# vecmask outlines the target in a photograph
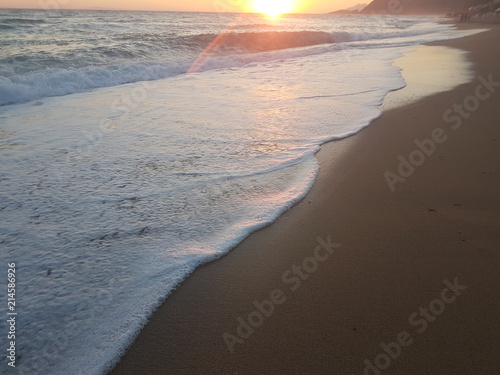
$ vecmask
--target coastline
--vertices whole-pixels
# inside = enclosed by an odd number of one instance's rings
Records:
[[[448,92],[440,93],[385,112],[366,129],[350,138],[325,144],[317,155],[320,165],[320,175],[308,195],[271,225],[254,233],[221,259],[202,266],[186,279],[155,313],[111,374],[195,374],[224,374],[331,373],[362,374],[367,365],[365,359],[373,365],[379,353],[384,353],[380,343],[397,342],[400,333],[407,332],[413,341],[384,369],[384,373],[429,374],[457,373],[492,374],[491,369],[500,369],[500,360],[495,352],[500,343],[500,321],[498,317],[499,286],[500,200],[499,152],[500,130],[494,125],[499,113],[497,106],[500,89],[492,93],[455,131],[449,130],[453,123],[443,122],[443,115],[449,108],[475,94],[479,81],[475,79]],[[500,26],[492,26],[491,31],[462,39],[433,43],[469,51],[476,75],[500,82],[499,52],[488,46],[494,46],[500,33]],[[383,175],[388,171],[396,173],[399,155],[409,156],[416,147],[415,141],[431,138],[437,128],[446,129],[446,134],[435,137],[440,141],[431,155],[391,191]],[[407,322],[412,313],[436,300],[448,281],[456,279],[467,288],[420,333]],[[238,336],[239,318],[247,319],[259,306],[269,314],[261,323]],[[230,354],[223,337],[225,332],[239,339]],[[292,279],[293,265],[305,265],[310,271]],[[273,309],[263,307],[262,300],[274,300]],[[303,262],[316,256],[321,260]]]

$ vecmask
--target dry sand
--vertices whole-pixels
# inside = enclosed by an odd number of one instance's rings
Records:
[[[180,286],[157,311],[112,374],[405,374],[453,374],[494,375],[500,372],[500,87],[485,88],[477,77],[500,82],[500,26],[491,26],[491,31],[463,39],[433,44],[469,50],[475,79],[454,89],[387,111],[362,132],[350,138],[323,146],[318,156],[321,168],[317,182],[307,197],[268,227],[253,234],[224,258],[201,267]],[[433,135],[437,141],[434,152],[428,143],[428,155],[413,153],[414,162],[423,164],[406,173],[405,181],[396,183],[393,193],[383,175],[387,171],[397,172],[400,154],[406,159],[417,147],[415,140],[429,139]],[[455,130],[459,117],[443,121],[444,112],[465,101],[471,112],[460,118],[461,126]],[[266,304],[268,318],[258,314],[253,302],[274,299],[272,314],[270,304]],[[255,328],[237,330],[239,317],[248,321],[249,313]],[[328,243],[328,237],[341,247],[318,248],[318,236]],[[223,338],[225,332],[227,340],[235,340],[232,355]],[[413,60],[410,64],[425,72],[425,63]],[[451,290],[444,280],[468,287]],[[381,347],[385,342],[392,351],[391,358]],[[294,264],[302,268],[298,276],[292,274]]]

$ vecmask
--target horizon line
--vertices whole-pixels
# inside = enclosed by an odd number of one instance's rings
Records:
[[[164,12],[187,13],[212,13],[217,14],[221,13],[228,14],[266,14],[264,13],[244,11],[237,12],[219,11],[205,11],[183,10],[166,10],[144,9],[128,9],[106,8],[67,8],[55,9],[33,8],[23,8],[1,7],[0,5],[0,10],[22,10],[45,11],[55,12],[60,11],[119,11],[142,12]],[[338,11],[347,10],[345,9],[340,9],[329,12],[323,13],[292,12],[283,13],[280,15],[326,15],[334,13]]]

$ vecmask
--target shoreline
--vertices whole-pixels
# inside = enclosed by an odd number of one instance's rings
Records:
[[[490,369],[500,369],[500,362],[495,352],[500,343],[498,311],[498,258],[500,197],[497,193],[500,181],[494,168],[500,160],[496,147],[500,134],[493,124],[500,111],[495,106],[500,90],[491,93],[454,133],[445,122],[442,115],[447,109],[474,94],[479,82],[475,79],[448,92],[440,93],[382,113],[381,117],[355,136],[324,144],[317,155],[321,172],[307,196],[270,225],[254,233],[219,260],[201,266],[182,283],[153,315],[126,354],[110,374],[277,373],[336,373],[361,374],[384,351],[379,343],[400,343],[400,352],[383,373],[428,374],[459,373],[489,374]],[[500,81],[499,53],[486,46],[495,45],[500,27],[491,25],[491,31],[466,38],[430,44],[464,49],[470,52],[476,75]],[[435,315],[428,333],[419,334],[407,320],[421,306],[429,306],[455,277],[469,287],[453,303],[443,304],[445,311]],[[394,183],[392,192],[383,176],[386,171],[396,174],[399,154],[408,157],[416,148],[416,139],[435,139],[435,149],[418,168]],[[253,314],[255,327],[248,325],[251,313],[260,310],[266,316],[259,325],[258,314]],[[433,130],[445,127],[447,131],[439,135]],[[297,274],[293,266],[305,269]]]

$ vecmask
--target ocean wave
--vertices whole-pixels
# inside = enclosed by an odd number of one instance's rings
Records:
[[[245,24],[231,25],[226,28],[229,30],[258,30],[262,29],[271,30],[277,30],[282,29],[285,27],[279,25],[264,23],[260,24]]]
[[[193,65],[197,57],[202,52],[200,48],[193,58],[184,58],[176,61],[124,63],[112,65],[92,66],[77,68],[52,68],[20,74],[15,74],[13,68],[0,70],[0,96],[0,106],[34,100],[45,97],[60,96],[82,92],[94,89],[121,85],[134,82],[158,80],[187,73]],[[257,44],[253,46],[254,51],[259,53],[250,53],[233,43],[225,46],[222,54],[213,54],[200,66],[190,72],[199,72],[218,69],[236,68],[255,63],[262,63],[324,53],[342,49],[342,47],[335,44],[330,44],[325,46],[315,45],[298,40],[295,45],[304,44],[310,49],[297,49],[293,50],[276,48],[280,42],[276,45]],[[107,56],[112,53],[119,54],[122,58],[124,50],[107,51]],[[212,36],[205,40],[213,40]],[[21,61],[21,57],[16,60]]]
[[[46,22],[42,19],[22,18],[6,18],[1,20],[1,22],[5,24],[20,25],[26,25],[41,24]]]
[[[43,97],[59,96],[82,92],[92,89],[115,86],[134,82],[155,80],[185,73],[189,67],[189,63],[167,63],[163,64],[145,63],[131,64],[118,66],[90,67],[75,69],[52,69],[7,77],[0,77],[0,105],[4,105],[33,100]]]
[[[204,34],[186,38],[190,40],[192,45],[196,45],[203,48],[210,46],[211,49],[223,52],[226,51],[233,52],[235,51],[239,53],[244,52],[251,53],[302,47],[314,46],[315,45],[336,43],[336,41],[331,33],[319,31],[301,31],[295,32],[273,31],[265,32],[241,32],[243,33],[228,32],[217,35],[211,34]]]
[[[442,30],[447,27],[427,24],[402,30],[393,25],[384,29],[379,27],[330,31],[261,31],[270,25],[266,23],[258,23],[253,26],[259,31],[246,32],[242,27],[241,32],[227,30],[223,34],[207,33],[180,36],[176,30],[157,32],[149,30],[139,30],[124,34],[117,34],[105,45],[98,45],[83,49],[79,46],[65,47],[60,53],[31,59],[29,55],[18,53],[14,59],[0,61],[0,106],[55,96],[67,95],[104,87],[109,87],[142,81],[158,80],[189,72],[199,72],[214,69],[238,68],[249,64],[262,63],[333,52],[347,48],[373,48],[404,44],[412,44],[434,40],[432,33]],[[0,25],[11,26],[3,22],[38,21],[32,18],[7,18],[0,21]]]
[[[267,31],[235,32],[231,31],[220,34],[203,34],[181,38],[177,40],[177,43],[187,46],[203,49],[209,48],[213,51],[220,53],[232,54],[237,53],[254,53],[320,45],[328,44],[354,42],[396,38],[406,38],[421,35],[422,31],[415,30],[403,32],[397,28],[393,31],[355,32],[350,32],[338,31],[334,32],[316,31]],[[246,25],[237,25],[228,29],[236,28],[244,29]],[[262,24],[259,27],[265,28],[267,25]]]
[[[358,42],[375,40],[388,39],[398,39],[422,35],[422,32],[415,31],[401,32],[401,30],[394,30],[396,31],[374,32],[333,32],[332,36],[337,43],[348,42]]]
[[[310,31],[292,32],[253,32],[213,34],[201,34],[182,38],[181,45],[190,50],[189,54],[176,60],[131,62],[130,59],[142,57],[137,55],[138,49],[124,49],[119,46],[109,47],[96,47],[94,55],[104,56],[108,59],[129,60],[120,64],[96,66],[92,65],[78,68],[68,67],[51,68],[19,74],[11,74],[19,69],[1,70],[3,77],[0,76],[0,106],[33,100],[44,97],[59,96],[77,93],[99,88],[116,86],[134,82],[158,80],[190,72],[198,72],[215,69],[238,68],[246,65],[327,53],[347,48],[345,44],[362,41],[387,39],[394,36],[392,32],[381,33],[317,32]],[[209,56],[198,65],[197,56]],[[18,56],[17,61],[22,61],[22,56]],[[180,50],[179,46],[173,49]]]

